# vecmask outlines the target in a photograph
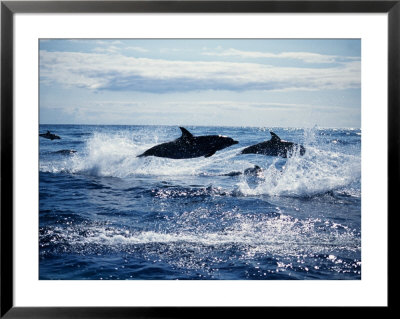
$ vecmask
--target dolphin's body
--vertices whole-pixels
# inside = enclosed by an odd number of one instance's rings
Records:
[[[243,172],[238,171],[234,171],[226,174],[223,174],[223,176],[234,176],[243,175],[258,176],[262,171],[262,167],[261,169],[258,165],[254,165],[254,167],[245,169]]]
[[[60,139],[60,137],[54,134],[50,133],[50,131],[45,132],[47,133],[39,134],[39,136],[52,140],[56,139]]]
[[[62,150],[61,150],[53,152],[54,154],[58,154],[69,155],[77,152],[76,150],[64,149]]]
[[[162,143],[151,148],[146,151],[137,157],[149,156],[166,157],[164,158],[181,159],[194,158],[203,156],[208,157],[212,156],[217,151],[238,143],[238,142],[229,137],[217,135],[202,136],[194,137],[189,131],[182,127],[180,127],[182,133],[181,137],[171,142]]]
[[[250,154],[252,153],[257,154],[261,154],[271,156],[280,156],[284,158],[291,157],[297,150],[300,155],[304,155],[305,151],[304,146],[290,142],[282,140],[274,133],[270,132],[271,136],[272,136],[270,140],[253,145],[246,148],[242,150],[241,154]]]

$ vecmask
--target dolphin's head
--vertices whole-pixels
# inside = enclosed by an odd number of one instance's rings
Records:
[[[230,137],[219,135],[213,137],[213,141],[212,144],[214,145],[214,149],[217,150],[221,150],[228,147],[239,143],[239,142],[235,140]]]
[[[219,142],[218,144],[224,148],[236,144],[240,143],[239,142],[229,137],[225,136],[219,136],[218,142]]]

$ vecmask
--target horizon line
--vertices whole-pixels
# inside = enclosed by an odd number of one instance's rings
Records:
[[[205,125],[183,124],[83,124],[61,123],[39,123],[39,125],[63,125],[68,126],[66,125],[74,126],[72,125],[79,126],[168,126],[173,127],[171,126],[182,127],[188,126],[197,127],[224,127],[231,128],[229,127],[246,128],[278,128],[301,129],[311,129],[315,128],[320,129],[357,129],[361,130],[361,127],[347,126],[340,126],[336,127],[330,126],[319,126],[317,125],[304,127],[292,126],[267,126],[269,125],[263,126],[245,125],[239,126],[241,125]]]

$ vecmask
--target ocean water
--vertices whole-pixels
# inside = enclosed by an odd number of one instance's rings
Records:
[[[214,156],[180,160],[152,157],[135,157],[150,147],[179,137],[181,133],[178,126],[99,126],[77,125],[40,125],[39,133],[49,131],[60,136],[60,140],[50,140],[40,137],[39,172],[39,279],[92,280],[176,280],[361,280],[361,131],[357,129],[303,129],[236,127],[186,127],[195,136],[220,134],[232,137],[240,143],[219,151]],[[283,158],[252,154],[238,155],[244,147],[270,139],[270,130],[286,140],[300,143],[306,147],[306,155]],[[237,174],[256,165],[263,170],[255,174]]]

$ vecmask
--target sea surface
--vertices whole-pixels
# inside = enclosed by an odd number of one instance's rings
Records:
[[[40,125],[39,133],[50,131],[62,138],[53,141],[40,137],[39,172],[39,279],[46,280],[253,280],[361,280],[361,131],[357,129],[314,129],[185,126],[194,136],[222,134],[233,138],[240,143],[216,152],[214,156],[179,160],[154,157],[136,157],[147,149],[157,144],[177,139],[181,134],[178,126],[134,126]],[[283,139],[304,145],[307,151],[304,156],[296,155],[288,159],[254,154],[238,155],[244,147],[270,139],[269,131],[273,131]],[[240,174],[256,165],[263,169],[255,174]]]

